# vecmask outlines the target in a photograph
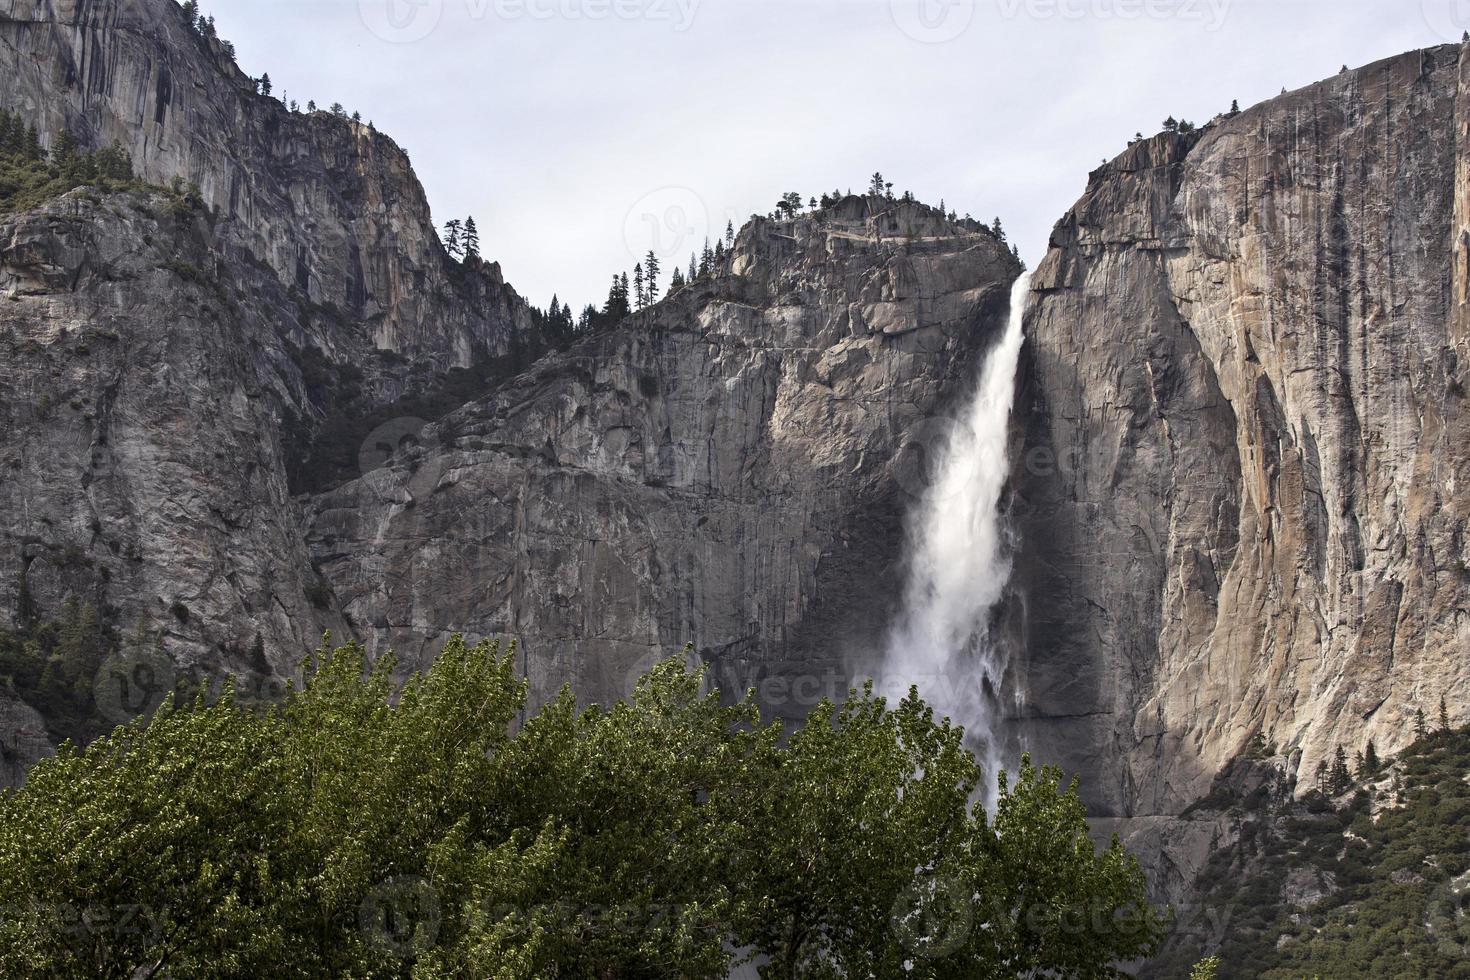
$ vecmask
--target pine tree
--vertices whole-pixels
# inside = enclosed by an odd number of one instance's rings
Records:
[[[1163,130],[1166,132],[1177,132],[1179,127],[1178,121],[1171,115],[1165,119],[1162,125]]]
[[[261,95],[270,96],[272,91],[272,83],[268,73],[264,73],[259,80],[259,89]]]
[[[1233,99],[1231,105],[1230,110],[1230,114],[1233,115],[1237,114],[1241,111],[1238,104],[1238,100]]]
[[[194,27],[198,17],[199,9],[197,0],[186,0],[182,5],[183,11],[191,26]]]
[[[1340,744],[1336,749],[1330,775],[1331,795],[1335,796],[1340,795],[1352,786],[1352,777],[1348,765],[1345,750]]]
[[[647,305],[652,305],[657,302],[659,290],[658,279],[660,272],[660,264],[654,251],[650,249],[645,256],[646,292]]]
[[[335,116],[340,117],[345,116],[345,109],[340,102],[334,102],[330,108],[330,112]]]
[[[727,227],[725,231],[725,241],[728,246],[733,244],[735,236],[735,231],[732,220],[727,220]]]
[[[1445,697],[1442,695],[1439,701],[1438,712],[1438,730],[1442,732],[1448,732],[1451,728]]]
[[[644,273],[642,263],[635,264],[633,283],[634,281],[634,309],[641,310],[646,306],[644,280]]]
[[[459,219],[453,219],[445,223],[444,229],[445,233],[444,246],[449,255],[457,258],[463,256],[463,249],[461,237],[462,223]]]
[[[868,193],[874,196],[883,196],[885,191],[885,183],[882,173],[875,171],[871,178]]]
[[[1318,761],[1315,771],[1315,788],[1320,792],[1326,794],[1328,789],[1328,765],[1325,759]]]
[[[671,295],[685,285],[685,279],[682,271],[676,266],[670,276],[669,293]]]
[[[627,316],[628,311],[626,276],[621,278],[615,273],[612,278],[612,283],[604,309],[603,314],[609,322],[616,322]]]
[[[1363,768],[1368,776],[1375,775],[1381,770],[1382,765],[1377,753],[1375,742],[1370,738],[1362,755],[1363,761]],[[1365,774],[1361,769],[1359,775],[1361,779]]]
[[[723,267],[725,256],[725,249],[722,241],[717,241],[715,245],[713,259],[713,268],[718,269]]]
[[[998,240],[1003,243],[1006,241],[1005,233],[1002,224],[1001,220],[998,216],[994,218],[991,228],[991,231]]]
[[[468,216],[465,221],[463,229],[463,246],[466,260],[480,258],[479,246],[480,242],[476,224],[473,216]]]
[[[699,273],[701,277],[712,274],[714,256],[708,239],[706,239],[701,257]]]
[[[1421,707],[1416,709],[1413,728],[1416,739],[1422,739],[1428,736],[1428,731],[1427,720]]]
[[[313,113],[317,111],[317,106],[314,100],[309,100],[307,104],[307,110],[309,113]]]

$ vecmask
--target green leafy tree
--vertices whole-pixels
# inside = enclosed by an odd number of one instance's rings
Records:
[[[1076,791],[1025,759],[1014,782],[1001,773],[994,819],[969,801],[981,775],[958,730],[912,693],[893,707],[867,689],[819,709],[793,733],[763,721],[749,696],[730,705],[677,657],[653,668],[625,701],[582,708],[567,689],[522,723],[526,694],[513,650],[453,638],[429,670],[398,684],[391,654],[370,663],[362,647],[322,648],[303,668],[304,684],[271,709],[239,704],[231,694],[165,706],[81,750],[68,745],[34,768],[24,786],[0,796],[0,976],[193,977],[724,977],[732,948],[749,948],[766,976],[1123,977],[1114,964],[1149,953],[1158,943],[1160,918],[1144,901],[1142,872],[1116,841],[1101,851],[1093,845]]]
[[[1189,980],[1216,980],[1221,964],[1219,957],[1211,956],[1197,962],[1191,969]]]

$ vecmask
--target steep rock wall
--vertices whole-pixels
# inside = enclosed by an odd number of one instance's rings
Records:
[[[307,303],[333,313],[310,331],[310,342],[336,361],[359,363],[376,348],[442,369],[470,364],[477,347],[498,355],[508,350],[513,333],[530,329],[527,311],[493,264],[466,282],[439,245],[427,202],[403,149],[370,126],[324,112],[292,113],[276,98],[259,95],[220,41],[199,36],[174,0],[0,0],[0,106],[17,111],[50,142],[61,130],[71,131],[86,148],[120,142],[145,180],[165,185],[176,177],[196,183],[222,222]],[[387,377],[384,398],[397,396],[396,385]]]
[[[769,708],[799,717],[821,696],[845,693],[853,654],[878,647],[896,593],[906,491],[904,444],[933,434],[929,420],[972,382],[976,355],[1004,323],[1008,286],[1020,269],[1002,244],[974,223],[951,223],[923,205],[852,197],[819,217],[779,223],[758,219],[740,233],[726,266],[610,332],[543,361],[515,384],[429,428],[421,445],[361,479],[312,501],[309,545],[358,630],[379,651],[392,647],[413,666],[434,653],[449,628],[520,639],[536,698],[569,681],[590,698],[616,697],[650,663],[692,642],[729,690],[758,686]]]
[[[1026,699],[1016,729],[1042,757],[1061,759],[1083,773],[1095,813],[1131,817],[1178,813],[1257,732],[1268,735],[1304,786],[1339,743],[1351,752],[1374,738],[1381,753],[1406,744],[1416,708],[1433,717],[1442,694],[1456,707],[1469,697],[1465,481],[1470,445],[1465,406],[1467,253],[1466,134],[1470,108],[1462,49],[1450,45],[1385,60],[1221,119],[1197,133],[1144,140],[1093,174],[1084,197],[1058,224],[1035,280],[1018,415],[1016,634],[1023,653],[1015,674]]]

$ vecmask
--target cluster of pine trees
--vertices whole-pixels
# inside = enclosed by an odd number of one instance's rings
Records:
[[[444,247],[451,257],[464,261],[480,258],[480,240],[476,223],[472,215],[463,220],[453,218],[444,225]]]
[[[1356,753],[1353,762],[1349,764],[1346,749],[1340,745],[1336,747],[1331,764],[1325,759],[1319,761],[1314,774],[1314,788],[1328,797],[1339,796],[1353,788],[1358,783],[1380,774],[1384,767],[1373,739],[1369,739],[1365,747]],[[1437,727],[1431,730],[1423,708],[1415,708],[1413,729],[1416,740],[1423,741],[1434,735],[1452,731],[1446,699],[1442,696],[1439,701]]]
[[[85,185],[99,185],[107,189],[119,189],[135,183],[130,157],[119,143],[94,151],[82,151],[71,133],[64,131],[58,134],[49,153],[42,146],[37,130],[16,113],[0,110],[0,213],[26,209],[74,188]]]

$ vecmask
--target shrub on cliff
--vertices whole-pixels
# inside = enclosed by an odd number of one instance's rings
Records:
[[[892,706],[865,690],[821,708],[795,733],[762,722],[750,700],[725,705],[676,660],[655,667],[626,703],[582,709],[566,691],[520,725],[527,687],[516,675],[514,652],[454,639],[429,671],[394,690],[391,657],[368,668],[360,647],[324,652],[306,669],[306,685],[266,712],[223,699],[166,706],[80,751],[69,746],[33,770],[25,787],[0,797],[0,973],[7,976],[720,977],[728,971],[731,948],[764,955],[767,977],[913,977],[1112,976],[1111,963],[1151,951],[1161,928],[1135,863],[1117,843],[1099,852],[1088,837],[1081,805],[1054,772],[1024,764],[1015,781],[1000,776],[1001,798],[993,819],[969,802],[980,773],[956,730],[913,695]]]

